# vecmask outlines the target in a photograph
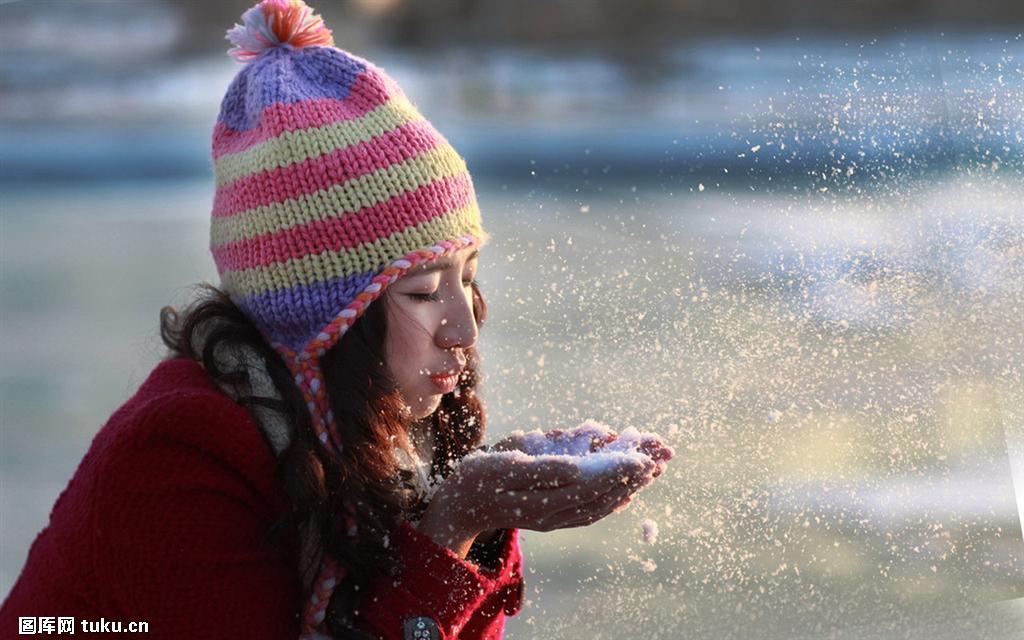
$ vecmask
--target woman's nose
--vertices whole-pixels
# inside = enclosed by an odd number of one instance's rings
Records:
[[[457,294],[445,301],[436,340],[439,346],[445,349],[450,349],[458,347],[465,349],[474,346],[478,336],[478,330],[472,306],[472,298],[468,295]]]

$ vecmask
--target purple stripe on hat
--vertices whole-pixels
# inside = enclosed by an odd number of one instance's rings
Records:
[[[271,49],[242,69],[230,85],[221,105],[218,121],[237,132],[248,131],[257,125],[262,110],[274,104],[292,104],[303,100],[327,98],[342,100],[346,98],[357,78],[366,68],[365,63],[330,47],[315,47],[296,49],[282,46]]]
[[[294,351],[298,351],[320,331],[372,281],[376,272],[372,272],[305,285],[299,285],[251,296],[238,302],[239,306],[251,317],[272,328],[268,330],[273,339],[284,344]]]

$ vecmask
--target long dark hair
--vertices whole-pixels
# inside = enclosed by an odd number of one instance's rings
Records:
[[[312,531],[316,551],[308,556],[309,564],[298,568],[304,585],[314,576],[321,552],[329,554],[346,570],[346,576],[332,598],[327,620],[330,631],[340,637],[354,637],[352,613],[358,600],[356,587],[395,567],[386,545],[387,537],[403,519],[417,518],[424,508],[394,456],[395,443],[407,445],[406,435],[412,424],[396,385],[386,368],[384,352],[388,298],[387,292],[374,302],[322,359],[322,370],[343,448],[340,456],[325,448],[315,436],[305,403],[283,359],[263,338],[256,326],[226,294],[210,284],[201,284],[191,305],[181,313],[168,306],[160,311],[160,334],[171,356],[197,360],[215,382],[236,390],[236,400],[259,420],[260,412],[269,410],[284,419],[290,435],[289,443],[277,457],[276,479],[290,501],[290,511],[268,530],[268,542],[282,544],[291,531],[306,543]],[[443,396],[438,410],[428,418],[435,442],[432,475],[446,477],[452,464],[480,443],[485,427],[485,412],[476,392],[479,380],[476,349],[465,349],[466,366],[455,391]],[[234,354],[245,348],[259,355],[257,364],[266,370],[280,399],[256,395],[252,389],[252,372],[246,367],[223,367],[222,349]],[[474,315],[480,327],[488,314],[486,304],[475,281],[472,286]],[[351,537],[340,516],[347,511],[343,502],[353,506],[358,535]]]

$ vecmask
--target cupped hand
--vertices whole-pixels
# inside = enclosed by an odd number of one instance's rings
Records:
[[[581,473],[575,464],[562,458],[543,457],[499,453],[468,456],[438,488],[418,526],[419,530],[464,558],[477,534],[493,529],[512,528],[545,531],[589,525],[624,507],[635,492],[650,482],[657,471],[657,462],[640,458],[626,459],[597,473]]]

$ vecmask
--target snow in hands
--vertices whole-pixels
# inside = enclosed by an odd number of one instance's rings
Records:
[[[556,429],[545,431],[535,430],[528,432],[516,431],[493,447],[474,451],[466,457],[489,456],[498,456],[519,462],[539,462],[553,460],[573,463],[582,475],[592,476],[613,473],[631,463],[647,466],[653,465],[653,477],[660,475],[674,454],[672,448],[664,444],[659,436],[653,433],[645,433],[631,427],[619,433],[595,421],[586,421],[582,425],[568,430]]]

